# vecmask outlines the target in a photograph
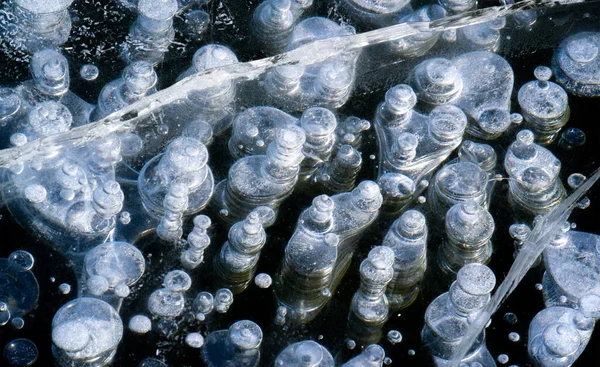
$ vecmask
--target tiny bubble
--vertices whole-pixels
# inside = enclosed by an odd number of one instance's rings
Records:
[[[508,355],[504,354],[500,354],[497,358],[497,359],[500,364],[504,364],[508,363],[509,359]]]
[[[325,337],[323,335],[319,335],[318,338],[318,340],[321,340]]]
[[[517,316],[513,313],[511,312],[509,312],[505,314],[503,318],[505,322],[512,325],[516,324],[518,320]]]
[[[411,349],[408,350],[408,355],[410,356],[414,356],[416,354],[415,350]]]
[[[80,75],[84,80],[88,81],[92,81],[98,78],[99,74],[99,70],[97,66],[90,64],[84,64],[80,69]]]
[[[167,135],[169,131],[169,128],[167,124],[161,124],[158,126],[158,130],[159,134],[163,135]]]
[[[384,362],[385,365],[391,365],[392,363],[392,359],[388,357],[385,357]]]
[[[272,283],[272,279],[270,275],[265,273],[261,273],[257,274],[254,280],[256,285],[260,288],[265,289],[266,289],[270,287]]]
[[[558,300],[559,300],[559,302],[563,304],[567,302],[567,300],[568,300],[566,296],[562,295],[563,296],[560,296]]]
[[[70,293],[71,291],[71,287],[70,285],[66,283],[61,283],[58,288],[59,292],[65,295]]]
[[[401,342],[403,338],[402,334],[397,330],[390,330],[387,335],[387,340],[392,344],[397,344]]]
[[[119,220],[121,224],[126,225],[130,223],[131,221],[131,217],[129,212],[125,211],[122,211],[119,216]]]
[[[192,348],[201,348],[204,344],[204,339],[200,333],[190,333],[186,336],[185,341],[188,346]]]
[[[519,334],[515,332],[512,332],[508,334],[508,339],[513,342],[518,342],[520,340],[520,336]]]
[[[425,204],[427,200],[426,199],[424,196],[420,196],[417,198],[417,202],[420,204]]]
[[[18,330],[22,329],[24,327],[25,323],[24,319],[23,319],[19,317],[16,317],[12,319],[11,322],[12,327]]]
[[[368,157],[372,160],[375,160],[376,158],[377,157],[373,154],[372,154]]]
[[[536,283],[535,285],[535,289],[539,291],[543,290],[543,285],[540,283]]]
[[[56,281],[55,277],[50,277],[50,282],[54,283]]]
[[[349,350],[353,350],[356,346],[356,342],[353,340],[349,340],[346,342],[346,346]]]
[[[570,225],[571,230],[572,229],[576,229],[577,227],[576,223],[572,222]]]

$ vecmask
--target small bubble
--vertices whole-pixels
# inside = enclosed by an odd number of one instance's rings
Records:
[[[508,339],[513,342],[518,342],[520,339],[520,335],[516,332],[510,332],[508,336]]]
[[[414,356],[416,354],[415,350],[411,349],[408,350],[408,355],[410,356]]]
[[[221,209],[219,213],[222,217],[227,217],[229,214],[228,210],[226,209]]]
[[[195,315],[196,320],[201,322],[205,321],[206,317],[206,315],[205,314],[200,312]]]
[[[184,292],[188,290],[192,285],[192,281],[189,275],[185,272],[181,270],[175,270],[170,272],[165,276],[163,284],[168,290],[175,292]]]
[[[124,298],[128,297],[130,293],[130,289],[128,285],[124,283],[120,283],[115,286],[114,291],[115,295],[120,298]]]
[[[425,204],[427,200],[424,196],[420,196],[417,198],[417,202],[420,204]]]
[[[515,124],[519,124],[522,123],[523,119],[523,117],[521,114],[517,113],[512,113],[510,116],[511,123]]]
[[[145,334],[152,330],[152,324],[151,319],[144,315],[134,315],[130,320],[128,325],[130,330],[136,333],[141,334]]]
[[[563,304],[566,303],[567,303],[568,300],[566,296],[563,295],[559,297],[558,301]]]
[[[570,225],[571,230],[572,229],[576,229],[577,228],[577,224],[574,222],[573,221]]]
[[[88,81],[92,81],[98,78],[99,74],[99,70],[97,66],[90,64],[84,64],[80,69],[80,75],[84,80]]]
[[[387,340],[392,344],[397,344],[401,342],[403,338],[402,334],[397,330],[390,330],[387,335]]]
[[[392,359],[389,357],[385,357],[383,362],[384,362],[385,365],[391,365],[392,363]]]
[[[508,312],[503,316],[504,321],[511,325],[515,325],[518,321],[518,320],[517,316],[513,313],[512,312]]]
[[[322,335],[318,335],[318,340],[323,340],[324,336]]]
[[[255,276],[254,283],[260,288],[265,289],[269,288],[272,284],[272,279],[270,275],[265,273],[260,273]]]
[[[50,277],[49,281],[50,279],[50,282],[54,283],[56,281],[55,277]]]
[[[588,197],[584,197],[576,204],[577,208],[582,209],[582,210],[586,209],[591,205],[591,201]],[[573,225],[572,223],[571,227]]]
[[[58,288],[59,292],[65,295],[69,294],[71,291],[71,287],[70,285],[66,283],[61,283]]]
[[[26,271],[31,270],[34,264],[34,258],[29,252],[21,250],[17,250],[9,255],[8,261],[10,266],[20,271]]]
[[[169,132],[169,126],[166,124],[159,124],[157,128],[158,133],[162,135],[167,135]]]
[[[122,211],[119,216],[119,220],[121,224],[126,225],[130,223],[131,221],[131,217],[129,212],[125,211]]]
[[[108,290],[109,286],[108,280],[104,277],[100,275],[93,275],[87,280],[86,284],[90,293],[95,296],[100,296]]]
[[[543,290],[543,285],[540,283],[536,283],[535,285],[535,289],[539,291]]]
[[[351,350],[355,349],[356,345],[356,342],[353,340],[348,340],[346,343],[346,347],[350,350]]]
[[[11,320],[11,326],[15,329],[19,330],[23,328],[25,324],[25,322],[23,318],[19,317],[16,317]]]
[[[573,173],[568,177],[567,182],[570,188],[575,189],[582,185],[586,180],[588,178],[584,175],[579,173]]]
[[[500,364],[504,364],[508,363],[509,359],[508,355],[504,354],[500,354],[497,358],[497,359]]]
[[[193,332],[195,333],[190,333],[186,336],[185,341],[185,342],[189,347],[194,348],[201,348],[204,344],[204,340],[203,336],[199,333]]]
[[[369,159],[374,160],[376,159],[376,156],[374,154],[370,154],[372,155],[369,155]]]

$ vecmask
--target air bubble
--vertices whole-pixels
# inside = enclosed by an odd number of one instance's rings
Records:
[[[346,345],[347,349],[352,350],[356,348],[356,342],[353,340],[348,340],[346,343]]]
[[[130,319],[128,327],[132,331],[139,334],[145,334],[151,331],[152,325],[151,319],[144,315],[135,315]]]
[[[573,149],[574,147],[578,147],[584,145],[586,141],[586,137],[585,133],[581,130],[577,128],[569,128],[562,132],[559,142],[559,147],[566,150]]]
[[[99,70],[97,66],[90,64],[84,64],[80,69],[80,75],[84,80],[88,81],[92,81],[98,78],[99,74]]]
[[[257,274],[254,280],[255,284],[260,288],[265,289],[269,288],[272,284],[272,279],[270,275],[265,273],[259,273],[261,274]]]
[[[403,338],[402,334],[397,330],[390,330],[387,335],[387,340],[392,344],[397,344],[401,342]]]
[[[15,339],[6,345],[3,352],[4,358],[7,361],[9,365],[18,366],[30,366],[34,364],[37,360],[38,356],[38,349],[36,345],[31,341],[27,339]]]
[[[504,354],[500,354],[497,358],[497,359],[500,364],[504,364],[508,363],[509,359],[508,355]]]
[[[409,356],[414,356],[416,354],[415,350],[411,349],[409,349],[407,353],[408,353]]]
[[[230,290],[226,288],[218,289],[215,294],[214,301],[215,308],[218,313],[226,313],[233,302],[233,294]]]
[[[505,322],[506,322],[511,325],[515,325],[518,321],[518,320],[517,316],[513,313],[511,312],[509,312],[505,314],[503,318]]]
[[[15,329],[19,330],[23,328],[25,324],[25,322],[23,318],[19,317],[16,317],[11,320],[11,326]]]
[[[114,289],[114,292],[117,297],[124,298],[128,297],[130,293],[130,289],[128,285],[124,283],[120,283],[116,285]]]
[[[119,220],[121,224],[126,225],[130,223],[131,221],[131,217],[129,212],[125,211],[122,211],[119,216]]]
[[[193,332],[195,333],[189,333],[185,338],[185,342],[189,347],[194,348],[201,348],[204,344],[204,340],[203,336],[199,333]]]
[[[535,285],[535,289],[539,291],[542,291],[543,289],[543,285],[540,283],[536,283]]]
[[[518,342],[520,339],[520,335],[518,333],[514,332],[510,332],[508,336],[508,339],[513,342]]]
[[[166,124],[160,124],[157,129],[158,133],[162,135],[167,135],[169,132],[169,126]]]
[[[71,291],[71,287],[70,285],[66,283],[63,283],[59,285],[58,289],[60,293],[66,295],[70,293]]]
[[[9,255],[8,260],[9,264],[11,267],[20,271],[27,271],[31,270],[34,264],[34,258],[29,252],[21,250],[17,250]]]
[[[92,295],[96,296],[100,296],[106,292],[109,288],[109,284],[108,280],[104,277],[99,275],[94,275],[87,279],[86,285],[89,291]]]
[[[168,273],[165,277],[163,285],[169,290],[175,292],[183,292],[188,291],[192,284],[192,281],[189,275],[185,272],[181,270],[175,270]]]
[[[577,173],[573,173],[568,177],[567,182],[570,188],[575,189],[582,185],[586,180],[587,178],[583,174]]]
[[[384,362],[385,365],[391,365],[392,363],[392,359],[389,357],[385,357],[383,362]]]

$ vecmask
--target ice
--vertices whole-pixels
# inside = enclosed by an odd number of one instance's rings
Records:
[[[341,367],[381,367],[384,363],[388,365],[392,363],[389,358],[385,358],[385,353],[384,349],[380,346],[376,344],[373,344],[368,346],[357,356],[342,365]]]
[[[558,228],[557,224],[565,222],[578,201],[600,178],[600,170],[596,170],[592,176],[552,210],[538,221],[517,257],[505,279],[500,285],[490,301],[478,316],[473,320],[464,338],[452,355],[451,366],[458,366],[460,361],[465,355],[489,320],[503,302],[517,286],[544,250],[550,239],[554,237]]]

